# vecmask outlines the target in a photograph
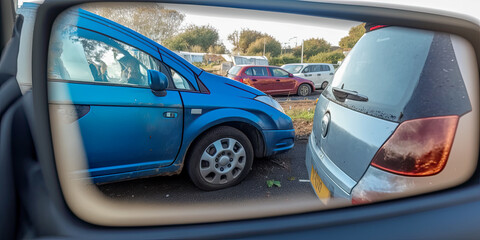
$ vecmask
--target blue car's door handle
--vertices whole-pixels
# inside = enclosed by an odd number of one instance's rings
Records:
[[[162,115],[166,118],[175,118],[177,117],[177,113],[175,112],[166,112]]]

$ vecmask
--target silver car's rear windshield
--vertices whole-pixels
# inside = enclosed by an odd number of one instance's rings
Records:
[[[327,98],[342,105],[364,113],[388,120],[395,121],[401,117],[402,111],[409,100],[418,82],[426,61],[435,32],[397,27],[388,27],[365,34],[354,47],[335,74],[333,82],[324,93]],[[368,102],[348,100],[338,101],[332,93],[333,86],[357,92],[368,97]]]

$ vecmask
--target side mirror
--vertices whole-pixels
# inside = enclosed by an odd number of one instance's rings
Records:
[[[292,78],[293,77],[295,76],[291,73],[289,73],[288,76]]]
[[[166,75],[158,71],[154,70],[148,70],[148,83],[153,92],[161,92],[165,90],[168,86],[168,79]]]

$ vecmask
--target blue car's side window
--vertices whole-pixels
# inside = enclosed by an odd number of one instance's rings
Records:
[[[50,79],[76,80],[79,81],[93,82],[94,79],[87,63],[83,46],[77,38],[71,37],[76,33],[76,28],[71,27],[64,31],[58,33],[51,38],[49,49],[49,54],[48,75]]]
[[[49,63],[49,78],[68,80],[102,83],[117,84],[128,86],[141,86],[148,87],[147,70],[151,69],[155,70],[159,70],[159,66],[153,57],[138,49],[109,37],[86,30],[69,26],[70,30],[57,35],[51,42],[50,48],[59,50],[53,52],[61,56],[58,58],[49,58],[56,62]]]
[[[176,71],[174,69],[170,68],[171,72],[171,76],[176,89],[187,90],[192,90],[193,88],[187,80],[181,75]]]

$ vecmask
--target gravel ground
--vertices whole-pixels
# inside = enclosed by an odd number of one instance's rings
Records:
[[[100,185],[99,188],[103,193],[112,198],[132,202],[155,202],[170,203],[207,202],[255,200],[282,199],[294,200],[305,199],[315,199],[316,196],[309,183],[305,163],[305,158],[306,140],[297,140],[293,149],[286,153],[280,154],[267,159],[255,159],[252,169],[247,178],[238,185],[230,188],[221,190],[208,192],[200,190],[193,185],[186,174],[182,174],[177,176],[163,177],[156,177],[120,182]],[[275,180],[280,182],[281,187],[274,186],[270,187],[267,186],[267,180]]]

